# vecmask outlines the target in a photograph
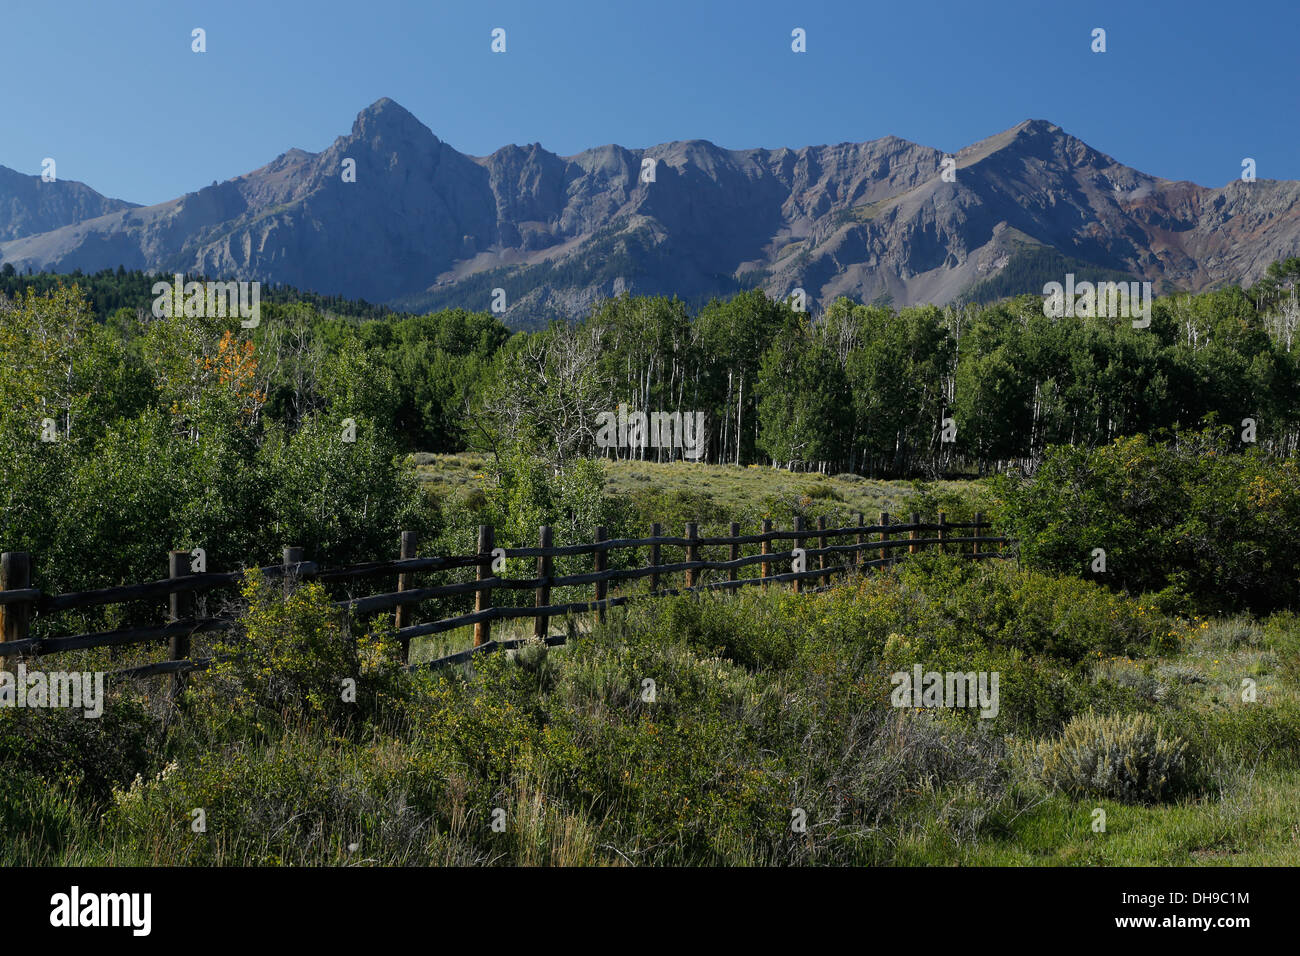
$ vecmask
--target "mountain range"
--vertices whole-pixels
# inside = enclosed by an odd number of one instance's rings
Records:
[[[319,154],[292,148],[258,170],[157,205],[141,206],[103,196],[79,182],[47,182],[0,167],[0,262],[24,270],[64,272],[118,267],[277,283],[419,311],[455,305],[487,310],[496,288],[505,289],[506,321],[518,327],[583,314],[600,298],[621,293],[674,294],[691,302],[759,286],[777,297],[803,287],[814,310],[841,295],[902,306],[1035,291],[1068,271],[1097,277],[1151,280],[1157,292],[1255,281],[1271,261],[1300,252],[1300,182],[1259,180],[1213,188],[1162,179],[1123,165],[1045,120],[1030,120],[951,154],[894,137],[804,148],[728,150],[702,140],[671,142],[641,150],[605,145],[565,158],[534,144],[506,146],[483,158],[459,153],[390,98],[362,110],[348,133]]]

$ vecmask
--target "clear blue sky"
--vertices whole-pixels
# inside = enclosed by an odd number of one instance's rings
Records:
[[[610,142],[636,148],[674,139],[703,138],[729,148],[797,146],[866,140],[890,134],[951,151],[1029,118],[1047,119],[1128,165],[1155,175],[1218,187],[1239,175],[1243,156],[1257,159],[1259,178],[1300,179],[1300,1],[1100,0],[956,0],[780,2],[765,0],[523,0],[64,0],[56,5],[12,0],[0,15],[1,165],[37,174],[44,156],[56,158],[59,178],[81,180],[107,195],[145,203],[161,201],[256,168],[292,146],[317,152],[348,131],[357,112],[383,95],[402,103],[451,146],[474,155],[535,141],[562,155]],[[207,53],[191,53],[190,30],[207,29]],[[1107,29],[1107,53],[1090,52],[1092,28]],[[507,53],[490,52],[490,30],[507,30]],[[807,54],[790,52],[794,27],[807,30]]]

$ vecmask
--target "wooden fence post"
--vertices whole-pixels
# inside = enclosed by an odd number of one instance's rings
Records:
[[[544,581],[535,591],[535,608],[547,607],[550,603],[550,587],[549,580],[552,576],[553,568],[552,556],[543,552],[537,559],[537,576]],[[550,617],[543,615],[533,618],[533,636],[538,639],[546,639]],[[546,551],[552,547],[552,530],[550,526],[540,526],[538,548]]]
[[[795,532],[801,532],[804,527],[804,522],[802,516],[796,516],[794,520],[794,528]],[[793,591],[797,594],[802,592],[802,578],[795,578],[793,582]],[[801,536],[795,536],[793,548],[796,550],[803,548],[804,540]],[[792,573],[794,570],[793,559],[792,561]],[[806,569],[806,555],[805,557],[805,571]]]
[[[478,531],[478,541],[477,552],[480,558],[477,568],[476,581],[481,582],[492,576],[492,552],[494,548],[494,534],[493,527],[489,525],[480,525]],[[490,619],[474,623],[474,646],[480,646],[490,641],[491,625]],[[492,608],[491,587],[476,590],[475,612],[487,611]]]
[[[853,552],[852,562],[855,567],[859,567],[862,562],[864,557],[863,553],[864,533],[860,531],[855,535],[855,549]],[[860,529],[865,527],[865,515],[859,511],[856,515],[856,526]]]
[[[400,535],[399,559],[414,559],[417,555],[418,535],[414,532],[402,531]],[[414,624],[414,608],[410,605],[398,605],[395,614],[395,627],[399,630]],[[401,592],[412,588],[414,575],[407,573],[403,573],[398,576],[397,590]],[[410,637],[401,637],[401,658],[404,663],[408,662]]]
[[[938,535],[939,541],[938,550],[941,555],[946,553],[946,547],[944,542],[947,536],[946,519],[946,512],[938,511],[938,526],[939,524]]]
[[[829,586],[831,578],[829,570],[828,556],[824,553],[819,556],[819,563],[818,568],[826,572],[819,579],[823,587]],[[818,548],[824,552],[827,546],[828,538],[824,533],[819,535],[818,542],[819,540]],[[825,516],[820,516],[817,520],[817,529],[823,533],[826,529],[827,521]]]
[[[972,554],[976,555],[980,555],[980,543],[978,539],[983,535],[983,529],[979,526],[983,524],[984,517],[982,512],[977,511],[974,515],[974,522],[976,525],[973,536],[976,540],[972,544]]]
[[[920,524],[920,514],[916,512],[912,512],[910,516],[910,524],[914,526]],[[913,527],[909,534],[909,540],[914,541],[918,539],[919,533],[917,529]],[[917,553],[918,547],[915,543],[909,545],[908,551],[909,555],[913,555]]]
[[[169,597],[169,621],[174,622],[188,619],[193,616],[194,592],[173,592]],[[190,552],[182,550],[169,551],[169,579],[183,578],[190,575]],[[189,658],[191,641],[189,633],[177,633],[171,635],[169,642],[168,661],[181,661]],[[169,702],[175,704],[179,699],[185,688],[186,676],[182,671],[176,671],[170,675],[170,683],[168,697]]]
[[[657,569],[660,564],[660,546],[657,542],[649,546],[648,566]],[[660,580],[657,570],[650,574],[650,590],[652,594],[659,590]],[[658,538],[662,536],[662,527],[660,523],[656,522],[651,525],[650,538]]]
[[[605,609],[603,603],[607,595],[607,581],[598,579],[594,584],[594,594],[597,605],[597,619],[599,623],[605,621]],[[594,552],[593,569],[598,574],[603,574],[607,569],[607,551],[599,548]],[[594,541],[598,545],[606,540],[606,528],[598,525],[595,529]]]
[[[698,560],[698,546],[689,543],[686,547],[686,560],[688,564]],[[687,589],[694,588],[697,578],[695,569],[688,568],[685,573],[685,585]],[[685,535],[687,539],[695,539],[698,535],[698,527],[696,522],[687,522],[685,526]]]
[[[0,557],[0,591],[25,590],[31,587],[30,566],[30,555],[25,552],[5,552]],[[24,640],[29,638],[31,601],[0,605],[0,641],[7,642]],[[11,656],[0,657],[0,670],[10,670],[14,664]]]
[[[765,560],[760,563],[761,576],[765,579],[771,576],[771,564],[769,560]],[[761,554],[766,556],[771,554],[771,543],[769,538],[765,537],[761,544]],[[769,535],[772,529],[772,521],[769,519],[763,519],[761,525],[761,531],[763,535]],[[769,583],[764,579],[763,588],[766,589],[769,587]]]
[[[734,593],[738,589],[739,571],[738,567],[731,567],[728,572],[728,581],[734,584],[729,590]],[[740,543],[733,540],[729,550],[729,559],[734,562],[740,559],[741,555]],[[740,536],[740,524],[732,521],[729,526],[729,536],[734,539]]]
[[[887,562],[891,561],[892,549],[883,546],[889,539],[889,533],[886,529],[890,523],[890,516],[888,512],[880,512],[879,517],[879,523],[882,529],[879,534],[879,538],[882,545],[880,552],[880,559]]]

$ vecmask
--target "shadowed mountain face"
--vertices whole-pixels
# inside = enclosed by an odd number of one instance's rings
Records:
[[[0,241],[8,240],[41,233],[131,207],[135,204],[105,197],[80,182],[59,180],[44,183],[39,175],[24,175],[0,165]]]
[[[486,310],[495,287],[505,288],[509,322],[527,326],[554,315],[579,316],[601,297],[626,291],[704,298],[758,285],[781,297],[802,286],[815,309],[839,295],[904,304],[953,301],[1030,254],[1047,273],[1019,291],[1037,292],[1070,262],[1153,281],[1157,290],[1254,281],[1272,260],[1300,252],[1300,182],[1234,182],[1220,189],[1162,180],[1123,166],[1045,121],[1029,121],[955,153],[954,173],[944,176],[944,153],[895,138],[798,149],[725,150],[703,141],[674,142],[639,151],[608,145],[563,158],[534,145],[505,147],[488,157],[469,157],[450,148],[397,103],[384,98],[358,115],[351,132],[317,155],[295,149],[242,177],[154,206],[132,208],[85,190],[53,211],[38,179],[23,190],[6,186],[16,174],[0,169],[0,250],[0,259],[22,269],[62,271],[126,267],[275,282],[420,310],[455,305]],[[654,160],[653,182],[642,182],[646,159]],[[345,181],[346,160],[355,160],[355,182]]]

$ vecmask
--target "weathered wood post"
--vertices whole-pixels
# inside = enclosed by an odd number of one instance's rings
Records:
[[[938,511],[938,535],[939,541],[938,550],[941,555],[946,553],[945,539],[947,538],[946,515],[945,511]]]
[[[648,566],[653,569],[657,569],[660,565],[660,545],[656,542],[649,546]],[[659,590],[660,580],[658,571],[654,570],[650,576],[650,590],[652,594]],[[656,522],[651,524],[650,537],[656,539],[662,536],[662,527],[660,523]]]
[[[414,559],[417,555],[418,537],[415,532],[402,531],[400,535],[399,559],[403,560]],[[414,624],[414,608],[410,605],[398,605],[395,614],[395,626],[398,631]],[[397,591],[401,592],[413,588],[414,576],[409,573],[400,573],[398,577]],[[401,637],[401,658],[404,663],[409,660],[409,637]]]
[[[818,536],[818,548],[823,552],[819,557],[819,569],[825,572],[819,579],[822,587],[829,587],[831,576],[829,570],[828,555],[824,553],[827,547],[828,537],[823,533]],[[825,516],[820,516],[817,520],[817,527],[820,532],[825,532],[827,525],[827,520]]]
[[[852,562],[855,568],[860,566],[864,558],[863,549],[865,534],[860,530],[855,534],[855,547],[853,554]],[[860,529],[865,527],[865,516],[861,511],[856,514],[856,527]]]
[[[765,536],[761,543],[761,554],[767,556],[771,554],[771,546],[770,537],[765,537],[771,534],[773,522],[769,519],[763,519],[761,525],[761,533]],[[771,576],[771,561],[765,559],[760,563],[761,574],[762,578],[766,579]],[[769,583],[765,579],[762,586],[765,590],[769,587]]]
[[[169,595],[169,622],[177,622],[193,617],[194,592],[174,592]],[[190,658],[191,638],[189,633],[175,632],[169,638],[168,661],[182,661]],[[169,579],[174,579],[190,576],[190,552],[182,550],[169,551]],[[170,675],[168,702],[175,704],[183,693],[186,681],[186,674],[178,670]]]
[[[974,522],[976,526],[974,530],[973,536],[976,540],[972,544],[972,554],[976,555],[980,555],[980,542],[978,539],[983,536],[983,530],[982,526],[984,519],[983,512],[976,511],[974,515]]]
[[[480,525],[478,529],[478,540],[477,553],[480,559],[477,567],[476,582],[482,582],[492,577],[492,552],[494,548],[494,531],[491,525]],[[476,621],[474,625],[474,646],[480,646],[490,641],[491,627],[491,620]],[[489,611],[492,607],[491,586],[485,586],[476,591],[475,612]]]
[[[913,527],[909,534],[909,540],[914,542],[919,538],[919,533],[916,527],[920,522],[920,514],[916,512],[911,512],[910,519],[910,523]],[[915,543],[911,543],[908,548],[909,555],[913,555],[917,553],[918,547]]]
[[[794,520],[794,531],[797,533],[804,530],[804,522],[802,516],[796,516]],[[795,578],[793,582],[793,591],[797,594],[802,592],[802,578]],[[798,550],[803,548],[804,540],[802,536],[795,536],[794,541],[793,550]],[[796,571],[795,570],[794,562],[792,558],[792,572]],[[806,555],[805,557],[805,571],[806,569]]]
[[[552,546],[552,530],[550,526],[541,526],[539,530],[538,547],[544,552],[537,557],[537,575],[543,582],[535,589],[535,608],[547,607],[550,603],[550,586],[549,581],[553,572],[553,561],[551,555],[546,553]],[[545,615],[540,615],[533,618],[533,633],[535,638],[542,639],[547,637],[549,617]]]
[[[30,554],[25,552],[6,552],[0,555],[0,591],[14,591],[31,589]],[[26,640],[29,636],[31,601],[24,600],[0,605],[0,641],[7,642]],[[13,665],[13,656],[0,656],[0,670],[9,670]]]
[[[880,559],[888,563],[891,559],[891,554],[892,550],[885,545],[889,538],[889,532],[886,530],[890,523],[890,513],[881,511],[879,515],[879,523],[882,529],[879,534],[879,539],[882,545],[880,552]]]
[[[698,545],[688,544],[685,552],[687,565],[698,561]],[[685,585],[687,589],[694,588],[697,578],[697,571],[693,568],[688,568],[685,573]],[[698,526],[696,522],[687,522],[685,526],[685,535],[687,539],[694,539],[698,537]]]
[[[734,593],[738,589],[739,571],[738,567],[733,567],[728,570],[728,581],[733,583],[728,590]],[[738,561],[741,556],[741,548],[739,542],[732,540],[729,551],[729,560],[733,562]],[[729,536],[734,540],[740,536],[740,524],[732,521],[729,526]]]
[[[607,595],[607,581],[599,579],[594,582],[594,592],[598,622],[603,622],[605,618],[605,611],[604,602]],[[597,547],[593,555],[593,569],[598,574],[604,574],[607,569],[607,551],[603,548]],[[607,540],[606,528],[602,526],[595,527],[594,541],[598,546],[602,543]]]

